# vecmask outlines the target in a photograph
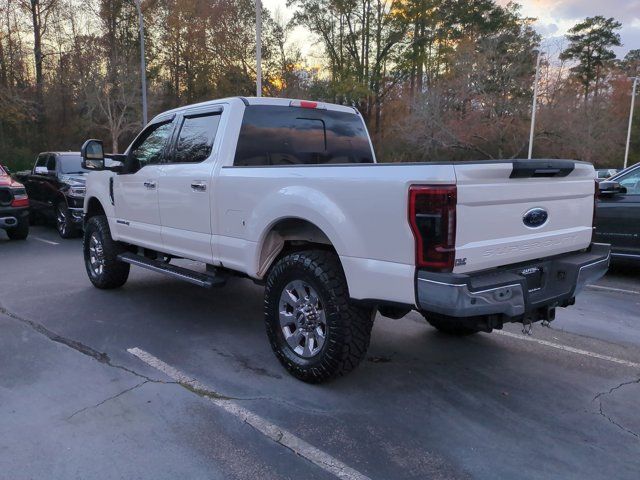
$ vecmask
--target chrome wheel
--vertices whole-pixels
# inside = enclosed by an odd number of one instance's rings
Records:
[[[287,284],[281,294],[279,304],[279,317],[281,330],[288,345],[296,354],[304,358],[312,358],[320,352],[325,342],[327,331],[326,316],[323,304],[315,289],[307,283],[300,280],[296,280]]]
[[[56,218],[57,228],[60,234],[63,236],[67,233],[67,215],[65,211],[61,208],[58,207],[56,210]]]
[[[95,276],[99,276],[103,274],[105,262],[104,254],[104,250],[102,242],[99,236],[94,232],[91,236],[89,242],[89,259],[90,267],[92,272]]]

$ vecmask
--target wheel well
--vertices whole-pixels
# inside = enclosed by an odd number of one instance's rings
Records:
[[[257,274],[259,278],[265,277],[270,269],[280,257],[293,251],[312,248],[336,251],[328,236],[318,227],[312,223],[306,220],[298,218],[287,218],[279,221],[273,225],[263,240],[260,252],[259,261],[259,268]]]
[[[105,215],[105,212],[100,202],[97,198],[94,197],[89,200],[87,207],[87,211],[85,217],[85,223],[89,219],[94,216],[101,215]]]
[[[64,204],[68,206],[68,202],[66,197],[63,193],[59,192],[58,192],[57,196],[56,194],[55,205],[53,206],[57,206],[61,201],[65,203]]]

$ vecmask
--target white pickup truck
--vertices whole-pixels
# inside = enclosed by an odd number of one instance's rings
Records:
[[[377,164],[363,119],[354,108],[310,101],[258,98],[227,98],[179,108],[156,116],[122,155],[106,155],[113,160],[108,167],[100,140],[88,140],[82,148],[83,166],[91,170],[86,182],[84,256],[89,279],[98,288],[118,288],[127,281],[131,263],[206,287],[221,286],[229,275],[243,276],[265,285],[264,312],[268,338],[280,362],[297,378],[310,382],[321,382],[354,369],[366,354],[376,311],[396,319],[416,309],[439,331],[461,335],[501,328],[505,322],[531,322],[554,319],[555,308],[571,306],[581,287],[603,276],[609,265],[609,245],[592,243],[595,181],[595,169],[588,163],[560,160],[522,160],[489,162]],[[182,257],[205,264],[199,272],[169,262]]]

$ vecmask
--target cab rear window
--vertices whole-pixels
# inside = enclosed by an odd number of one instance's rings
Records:
[[[356,114],[326,110],[284,106],[255,105],[246,107],[233,165],[242,166],[293,165],[374,163],[373,156],[367,133],[361,118]]]

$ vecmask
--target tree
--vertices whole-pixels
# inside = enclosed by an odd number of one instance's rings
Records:
[[[139,40],[137,24],[137,14],[133,3],[125,0],[98,0],[97,5],[100,34],[81,38],[80,51],[93,51],[91,63],[92,68],[84,74],[84,82],[82,86],[83,118],[89,121],[96,130],[105,130],[109,133],[113,152],[118,152],[121,138],[125,134],[135,131],[140,124],[140,106]]]
[[[640,76],[640,49],[633,49],[628,52],[621,63],[621,67],[624,72],[631,77]]]
[[[368,120],[372,119],[374,136],[379,132],[383,99],[399,78],[388,75],[387,73],[397,47],[404,37],[407,26],[392,13],[401,3],[397,0],[289,0],[288,5],[297,7],[293,20],[295,25],[302,25],[320,38],[324,48],[329,69],[334,102],[350,104],[359,107],[364,117]]]
[[[615,32],[623,26],[613,18],[606,18],[602,16],[596,16],[587,18],[570,29],[567,37],[570,43],[566,50],[561,53],[560,58],[564,60],[573,60],[579,63],[570,70],[583,87],[585,103],[588,100],[592,85],[594,85],[594,96],[598,97],[599,87],[606,69],[616,57],[611,47],[621,46],[621,36]]]
[[[268,56],[263,74],[264,79],[263,83],[268,95],[297,98],[305,94],[301,66],[303,62],[300,50],[296,45],[291,45],[289,34],[291,30],[284,20],[280,10],[276,10],[273,19],[267,16],[263,26],[264,43],[272,54]]]
[[[447,33],[449,39],[456,38],[455,49],[447,54],[446,61],[440,59],[442,72],[426,69],[432,75],[423,91],[417,91],[414,97],[410,94],[411,110],[404,118],[390,118],[391,128],[395,137],[401,139],[403,144],[411,146],[412,160],[427,160],[433,158],[469,159],[474,158],[511,158],[521,155],[526,146],[535,62],[535,50],[540,38],[531,27],[532,19],[521,16],[517,6],[512,4],[505,7],[496,7],[486,24],[476,18],[477,26],[463,33]]]
[[[22,6],[30,12],[33,36],[33,46],[35,69],[37,98],[39,102],[40,116],[42,113],[42,106],[44,82],[43,69],[43,61],[44,57],[43,48],[43,39],[48,29],[50,16],[55,12],[59,0],[21,0]]]
[[[129,86],[137,84],[138,75],[130,73],[136,69],[123,68],[119,83],[112,83],[105,77],[96,72],[85,90],[86,98],[87,116],[97,128],[105,130],[110,134],[111,148],[114,153],[118,153],[120,139],[123,134],[136,130],[140,125],[138,111],[139,97],[138,92]]]
[[[324,100],[358,107],[369,126],[379,159],[385,161],[442,159],[501,158],[522,155],[527,143],[536,46],[540,39],[515,5],[491,0],[288,0],[294,18],[289,23],[265,9],[263,13],[263,95]],[[138,18],[133,0],[0,0],[0,159],[16,169],[29,165],[39,150],[77,150],[85,138],[103,135],[115,150],[128,142],[140,127],[140,98]],[[559,46],[563,60],[553,53],[545,57],[540,88],[535,154],[597,161],[599,165],[619,165],[627,126],[630,87],[628,77],[638,75],[640,51],[632,49],[623,60],[614,60],[611,48],[620,43],[616,20],[595,16],[574,27],[567,42]],[[236,95],[255,94],[255,0],[143,0],[150,114],[193,102]],[[303,41],[316,44],[311,65],[305,61],[290,31],[302,25],[309,34]],[[637,109],[632,142],[639,138],[640,113]],[[545,63],[560,61],[560,66]]]

